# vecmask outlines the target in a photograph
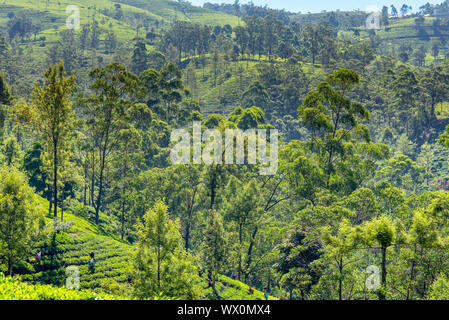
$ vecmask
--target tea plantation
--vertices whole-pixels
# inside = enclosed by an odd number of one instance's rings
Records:
[[[20,275],[20,281],[4,276],[0,278],[0,299],[9,299],[15,297],[8,291],[15,292],[26,299],[132,299],[132,259],[133,249],[132,245],[117,238],[111,231],[116,222],[114,218],[102,213],[99,226],[92,223],[88,214],[83,216],[65,211],[64,216],[64,223],[57,222],[58,232],[50,231],[45,239],[35,248],[35,252],[41,251],[41,261],[36,261],[34,257],[30,257],[27,262],[22,264],[17,271]],[[256,290],[251,294],[247,285],[222,275],[216,286],[218,295],[213,294],[212,289],[208,286],[206,278],[202,278],[200,285],[203,289],[202,298],[207,299],[234,300],[265,300],[264,293]],[[80,291],[65,289],[67,277],[71,274],[67,271],[69,266],[76,266],[79,270],[79,279]],[[48,211],[48,202],[36,195],[39,210]],[[89,254],[92,250],[95,254],[96,265],[92,268],[88,265],[90,260]],[[55,227],[50,217],[47,215],[49,226],[54,229]],[[163,297],[155,297],[155,299],[163,299]]]

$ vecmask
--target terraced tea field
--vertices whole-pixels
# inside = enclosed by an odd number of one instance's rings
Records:
[[[23,266],[21,278],[25,281],[37,284],[46,284],[60,287],[64,286],[68,275],[66,271],[68,266],[75,266],[79,267],[80,283],[80,289],[102,294],[106,293],[123,297],[132,297],[132,245],[120,240],[106,229],[115,223],[114,219],[104,214],[100,214],[100,226],[95,225],[86,218],[78,216],[68,212],[64,212],[64,223],[70,225],[66,230],[49,236],[46,240],[41,242],[38,249],[42,252],[41,261],[35,262],[31,256],[29,264]],[[202,278],[203,297],[207,299],[240,300],[264,300],[264,293],[255,289],[252,295],[247,285],[241,282],[222,275],[216,285],[218,296],[213,295],[212,288],[208,287],[207,278]],[[37,196],[38,209],[44,212],[48,212],[48,201]],[[92,250],[95,254],[96,264],[94,268],[89,268],[89,254]],[[52,218],[48,217],[48,221],[50,224]]]

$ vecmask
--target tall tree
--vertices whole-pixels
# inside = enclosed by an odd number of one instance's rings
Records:
[[[308,23],[302,31],[302,35],[304,42],[310,53],[312,57],[312,63],[315,64],[316,58],[320,51],[327,46],[327,43],[333,34],[332,29],[327,25],[315,25]]]
[[[309,142],[309,148],[317,154],[321,168],[325,174],[326,185],[329,189],[332,179],[335,183],[338,179],[335,174],[337,166],[345,166],[355,174],[359,165],[366,161],[371,162],[366,158],[362,159],[356,155],[353,148],[354,144],[359,144],[359,153],[381,158],[388,154],[388,147],[378,144],[371,144],[369,130],[361,121],[369,119],[369,111],[359,103],[351,101],[346,95],[359,83],[359,76],[355,71],[342,69],[329,76],[327,80],[318,85],[317,89],[309,93],[297,111],[303,124],[311,130],[311,138]],[[347,185],[354,185],[355,181],[346,181]]]
[[[381,252],[381,287],[378,292],[379,300],[386,300],[387,282],[387,249],[396,243],[397,244],[399,234],[397,231],[397,227],[391,217],[387,216],[381,216],[365,223],[362,228],[357,230],[356,232],[362,230],[363,234],[361,237],[356,236],[360,241],[365,242],[370,247],[377,247]]]
[[[0,105],[9,105],[11,101],[12,97],[11,94],[10,89],[5,79],[4,74],[0,72]]]
[[[429,121],[435,118],[435,109],[436,105],[443,102],[447,97],[447,93],[449,89],[449,75],[446,70],[440,67],[431,67],[430,69],[425,71],[424,75],[420,78],[420,82],[423,89],[429,99],[427,99],[430,105],[430,110],[428,110],[428,120],[427,124],[431,125]]]
[[[92,156],[98,155],[99,159],[91,164],[94,167],[98,165],[98,175],[92,173],[92,180],[97,182],[92,184],[91,192],[93,196],[94,206],[96,214],[95,219],[97,224],[99,221],[99,213],[103,205],[103,197],[105,181],[105,169],[111,155],[117,147],[120,131],[126,111],[133,103],[137,91],[138,77],[127,71],[125,67],[118,63],[114,63],[101,68],[96,68],[89,73],[92,80],[90,87],[91,93],[80,101],[83,106],[87,124],[87,129],[91,138]],[[98,185],[98,192],[95,197],[93,188],[95,184]]]
[[[75,116],[72,108],[72,104],[68,99],[74,88],[76,78],[72,75],[68,77],[65,72],[63,61],[59,65],[51,66],[45,73],[45,80],[43,85],[36,84],[32,94],[32,108],[34,117],[33,120],[43,139],[45,146],[45,156],[49,161],[50,172],[52,181],[53,202],[54,208],[54,217],[57,217],[58,191],[58,178],[60,173],[59,169],[66,159],[64,155],[69,147],[69,142],[73,131]]]
[[[182,247],[179,229],[179,223],[171,220],[168,214],[168,208],[162,201],[158,201],[153,208],[144,215],[143,222],[138,227],[138,234],[139,240],[137,246],[134,262],[134,267],[137,274],[136,291],[137,295],[142,298],[147,298],[155,296],[161,293],[169,297],[183,297],[187,299],[195,299],[198,295],[195,287],[197,279],[197,273],[190,257],[185,252]]]
[[[213,211],[208,218],[205,235],[203,254],[205,265],[212,283],[212,287],[215,294],[217,293],[216,288],[216,282],[217,282],[219,273],[223,270],[224,265],[226,262],[226,254],[227,250],[226,245],[226,236],[221,215]]]
[[[410,9],[411,11],[411,7],[407,6],[409,5],[403,4],[400,10],[402,16],[405,16],[409,11]]]
[[[389,15],[388,8],[387,6],[383,6],[382,9],[381,13],[382,17],[382,23],[385,27],[386,26],[389,24],[389,18],[388,13]]]
[[[398,12],[395,6],[393,5],[391,5],[391,14],[396,17],[398,16]]]

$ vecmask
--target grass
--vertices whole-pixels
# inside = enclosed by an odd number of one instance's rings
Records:
[[[60,1],[61,5],[58,4],[59,1],[50,1],[48,6],[45,5],[45,1],[41,0],[39,5],[39,0],[5,0],[6,6],[0,12],[0,23],[6,24],[9,19],[7,17],[8,12],[14,11],[17,17],[23,13],[30,17],[34,22],[39,21],[41,25],[41,31],[37,34],[37,38],[46,37],[46,44],[58,41],[58,33],[67,29],[66,24],[66,20],[69,15],[66,11],[67,5],[77,5],[80,10],[80,23],[81,27],[91,21],[94,16],[99,23],[101,28],[108,30],[113,30],[115,34],[120,41],[130,40],[135,37],[136,33],[135,28],[127,23],[116,20],[99,12],[100,9],[109,9],[113,6],[111,1],[107,0],[95,0],[96,11],[91,5],[93,1],[83,0],[76,0],[68,2]],[[125,14],[137,13],[146,14],[151,17],[151,13],[141,9],[127,6],[124,6],[123,10]]]
[[[251,61],[237,61],[232,63],[230,68],[227,70],[221,70],[219,75],[216,80],[216,85],[215,85],[214,76],[210,63],[205,68],[203,77],[203,69],[199,66],[195,69],[198,86],[198,94],[203,110],[201,110],[207,114],[212,113],[228,113],[236,108],[240,100],[240,98],[244,90],[251,84],[252,80],[257,72],[255,68],[257,62]]]

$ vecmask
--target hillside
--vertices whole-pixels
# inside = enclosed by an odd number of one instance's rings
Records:
[[[449,28],[447,24],[447,20],[437,17],[420,17],[388,18],[388,25],[382,24],[380,29],[372,30],[366,29],[363,24],[359,27],[348,30],[339,30],[339,36],[345,39],[352,39],[356,38],[360,40],[369,41],[370,39],[378,45],[379,50],[382,54],[395,56],[401,52],[401,46],[406,46],[412,48],[409,53],[423,45],[427,53],[425,60],[426,65],[430,65],[435,60],[444,61],[447,48],[447,41],[449,38]],[[435,58],[432,53],[433,46],[437,46],[438,52]],[[358,30],[359,35],[355,35],[355,30]]]
[[[95,299],[96,295],[101,299],[117,299],[130,298],[132,294],[131,283],[133,279],[132,260],[133,249],[131,245],[119,239],[108,231],[116,223],[115,219],[102,213],[99,226],[90,221],[88,216],[79,216],[69,212],[64,212],[65,231],[58,232],[55,237],[50,234],[48,239],[34,249],[42,252],[42,259],[38,263],[32,257],[17,270],[21,273],[22,281],[38,284],[40,283],[60,287],[55,295],[47,295],[47,292],[52,292],[52,287],[37,285],[34,289],[31,285],[17,283],[4,278],[0,278],[0,298],[11,299],[10,295],[2,295],[2,289],[13,285],[20,294],[21,299],[34,299],[38,297],[45,299]],[[221,275],[217,284],[218,297],[212,296],[212,289],[208,288],[206,277],[202,278],[203,297],[207,299],[240,300],[265,300],[264,293],[257,290],[251,295],[248,290],[249,286],[243,283],[225,276]],[[66,271],[68,266],[78,266],[80,274],[80,293],[72,293],[64,289],[68,275]],[[39,211],[47,212],[48,202],[36,195]],[[96,263],[94,270],[89,268],[89,251],[94,251]],[[53,222],[47,215],[47,220],[50,226]]]
[[[72,5],[78,6],[80,10],[80,25],[88,23],[94,16],[101,21],[100,26],[114,31],[121,40],[130,40],[136,34],[136,25],[133,25],[132,21],[137,18],[146,20],[150,24],[164,25],[176,20],[184,20],[199,23],[213,25],[222,25],[229,24],[232,26],[238,25],[238,21],[237,17],[194,6],[188,4],[165,0],[122,0],[118,1],[104,0],[95,1],[95,4],[88,0],[77,0],[68,2],[52,0],[48,1],[8,0],[4,0],[0,8],[0,25],[4,25],[9,20],[7,14],[13,11],[17,17],[24,13],[31,18],[40,21],[40,28],[38,36],[45,36],[49,39],[55,40],[56,31],[61,31],[65,29],[65,21],[69,15],[66,11],[67,6]],[[117,20],[116,15],[118,10],[127,20],[126,22]],[[120,4],[119,10],[115,4]]]
[[[188,4],[189,3],[161,0],[119,0],[114,2],[127,5],[131,7],[140,8],[155,15],[168,22],[175,20],[183,20],[197,23],[201,23],[215,26],[216,25],[222,26],[229,23],[232,26],[238,26],[238,20],[235,16],[218,12]]]
[[[0,273],[19,277],[0,277],[0,290],[17,290],[17,297],[104,299],[265,300],[265,295],[292,300],[418,300],[446,297],[449,277],[449,37],[449,19],[430,6],[419,8],[383,6],[379,30],[365,27],[367,13],[357,10],[349,12],[293,13],[250,4],[209,4],[198,8],[184,1],[154,0],[89,0],[59,1],[5,0],[0,6]],[[72,29],[66,22],[68,4],[80,8],[80,28]],[[80,292],[65,290],[79,271]],[[442,5],[449,13],[449,0]]]

